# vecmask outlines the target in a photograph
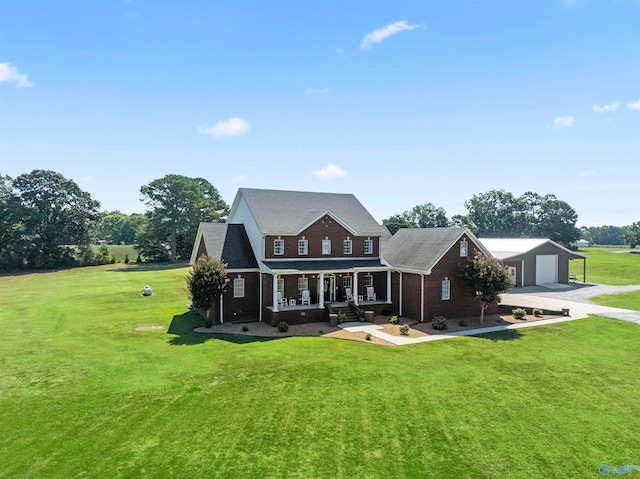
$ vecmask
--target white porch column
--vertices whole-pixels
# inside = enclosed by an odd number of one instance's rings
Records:
[[[279,312],[278,305],[277,291],[278,279],[278,275],[273,273],[272,277],[273,277],[272,298],[272,311],[275,312]]]
[[[319,309],[324,309],[324,272],[319,273]]]
[[[403,312],[403,274],[400,270],[399,275],[399,316],[401,316],[402,318]]]
[[[389,269],[387,272],[387,304],[392,304],[391,295],[392,297],[391,280],[392,272]]]
[[[353,285],[353,291],[354,304],[359,307],[358,292],[358,272],[354,270]]]
[[[422,322],[424,322],[424,275],[421,274],[421,301],[420,320]]]
[[[224,322],[223,300],[223,294],[220,294],[219,300],[220,308],[220,323],[223,324]]]

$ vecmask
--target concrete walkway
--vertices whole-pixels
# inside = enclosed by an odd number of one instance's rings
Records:
[[[431,335],[415,338],[392,335],[384,332],[383,327],[372,323],[350,322],[337,325],[343,329],[350,332],[364,332],[395,345],[401,345],[421,343],[463,336],[475,335],[500,331],[552,324],[585,318],[591,314],[625,321],[640,324],[640,312],[631,310],[597,305],[580,301],[574,301],[562,298],[560,292],[554,293],[553,297],[545,293],[544,287],[525,293],[520,291],[516,293],[503,293],[502,298],[502,304],[514,306],[555,310],[569,309],[569,316],[544,320],[474,329],[449,333]],[[640,289],[640,286],[628,288],[630,290]],[[571,290],[567,290],[567,296],[571,296]],[[596,294],[602,294],[599,289]]]

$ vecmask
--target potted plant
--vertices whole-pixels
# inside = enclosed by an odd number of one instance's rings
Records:
[[[356,311],[359,321],[364,321],[365,314],[365,310],[361,308],[357,308]]]
[[[337,314],[337,320],[340,325],[346,318],[346,314],[342,311],[338,311]]]

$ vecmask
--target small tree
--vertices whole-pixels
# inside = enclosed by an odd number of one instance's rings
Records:
[[[630,248],[635,248],[640,242],[640,221],[632,223],[634,224],[628,226],[623,229],[623,235],[625,242],[629,244]]]
[[[476,252],[473,259],[469,261],[464,267],[464,271],[463,280],[469,287],[479,300],[481,304],[481,317],[480,321],[482,324],[484,317],[484,313],[487,307],[498,300],[499,294],[508,290],[510,286],[507,270],[503,264],[498,260],[484,255],[480,252]]]
[[[211,327],[214,318],[210,318],[210,311],[214,309],[215,301],[219,298],[220,294],[224,293],[229,282],[227,275],[226,264],[215,258],[203,255],[196,262],[189,271],[186,279],[189,296],[192,301],[193,305],[197,308],[205,311],[207,321],[206,326]]]

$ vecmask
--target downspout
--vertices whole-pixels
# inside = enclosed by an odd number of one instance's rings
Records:
[[[421,306],[420,321],[424,323],[424,274],[421,273]]]
[[[392,293],[391,286],[391,270],[388,270],[387,273],[387,304],[391,304],[392,302],[391,297]]]
[[[524,271],[525,267],[525,261],[523,260],[521,260],[521,287],[524,287],[525,285],[525,275]]]
[[[262,321],[263,317],[263,311],[262,313],[263,307],[263,280],[262,276],[263,276],[262,270],[260,267],[259,274],[259,321]]]
[[[402,318],[403,312],[403,274],[401,270],[399,273],[399,316],[401,316]]]
[[[223,304],[223,300],[224,294],[220,294],[220,323],[223,324],[224,324],[224,317]]]

